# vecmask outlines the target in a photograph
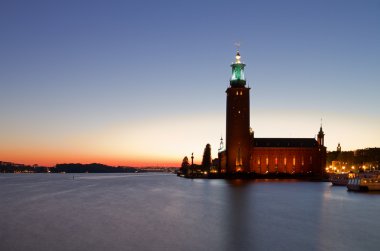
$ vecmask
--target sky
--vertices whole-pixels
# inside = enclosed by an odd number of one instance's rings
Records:
[[[380,146],[380,0],[320,0],[212,1],[202,0],[124,1],[106,0],[31,1],[1,0],[0,8],[0,160],[20,163],[52,166],[58,163],[90,163],[97,162],[112,165],[153,166],[179,166],[184,156],[194,154],[194,161],[200,164],[205,144],[211,143],[213,157],[217,157],[220,139],[225,137],[226,90],[231,72],[230,65],[236,53],[235,43],[239,41],[242,60],[246,65],[245,74],[250,90],[251,125],[257,137],[315,137],[322,121],[327,150],[333,151],[340,142],[344,151]]]

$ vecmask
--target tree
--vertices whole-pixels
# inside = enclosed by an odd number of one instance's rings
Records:
[[[210,144],[207,144],[204,150],[204,152],[202,160],[202,167],[207,170],[209,170],[212,164],[211,153],[211,148]]]
[[[187,169],[189,168],[189,163],[188,158],[186,155],[183,159],[180,170],[182,174],[183,173],[187,173]]]

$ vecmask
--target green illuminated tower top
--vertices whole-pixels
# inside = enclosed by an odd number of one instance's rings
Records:
[[[231,64],[232,70],[232,75],[230,81],[231,88],[232,87],[244,87],[246,83],[246,81],[244,75],[244,70],[245,64],[241,63],[240,59],[241,57],[238,49],[235,59],[236,57],[235,63]]]

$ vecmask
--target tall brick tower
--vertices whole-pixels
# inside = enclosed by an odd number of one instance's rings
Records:
[[[244,75],[244,70],[245,64],[241,63],[239,50],[237,51],[235,63],[231,64],[232,70],[232,75],[230,81],[230,85],[226,91],[227,95],[226,120],[226,170],[227,174],[240,173],[240,172],[245,173],[249,172],[250,156],[250,109],[249,94],[250,88],[246,86],[246,81]]]

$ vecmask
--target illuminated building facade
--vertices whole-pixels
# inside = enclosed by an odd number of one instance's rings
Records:
[[[227,96],[226,115],[226,148],[219,148],[219,172],[226,174],[258,174],[262,175],[267,174],[299,175],[321,177],[323,174],[326,161],[326,149],[324,145],[324,133],[321,126],[317,138],[255,138],[253,132],[250,127],[250,117],[249,96],[250,88],[246,86],[244,71],[245,64],[240,61],[241,56],[238,50],[235,62],[231,65],[232,69],[232,76],[230,80],[230,85],[226,91]]]

